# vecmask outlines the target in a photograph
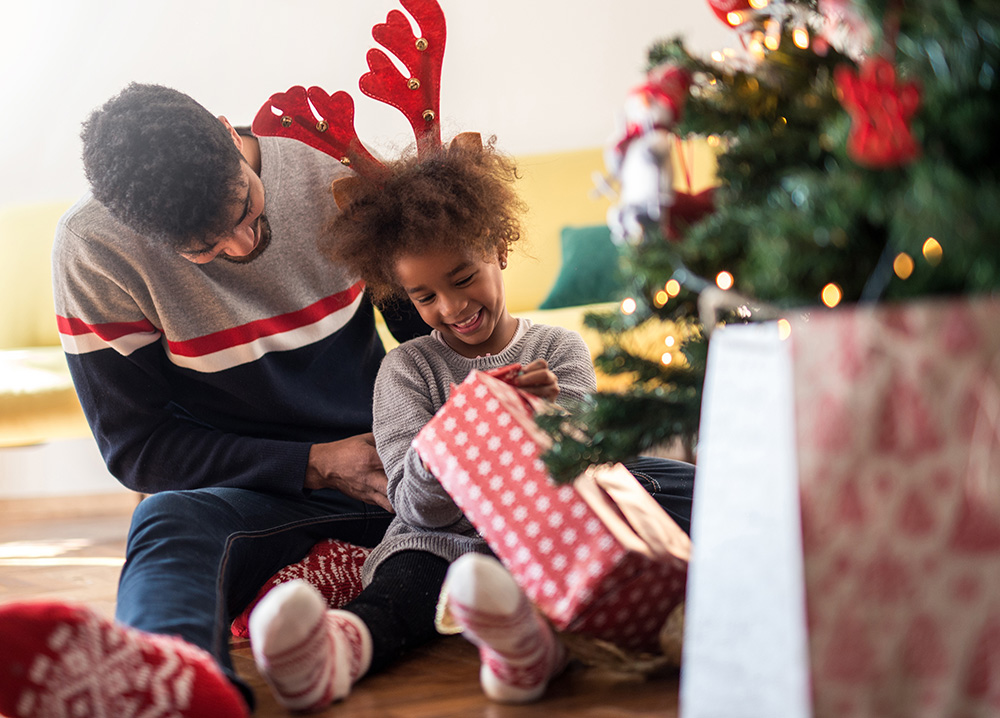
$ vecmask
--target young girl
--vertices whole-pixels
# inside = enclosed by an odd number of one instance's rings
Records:
[[[256,662],[283,704],[292,710],[316,710],[348,695],[353,683],[435,636],[435,606],[450,564],[464,554],[483,555],[449,577],[452,614],[465,624],[465,636],[481,646],[483,687],[493,699],[519,702],[537,697],[565,661],[565,651],[479,535],[410,446],[413,438],[447,399],[450,385],[460,383],[471,370],[491,370],[518,363],[524,368],[512,382],[525,391],[566,405],[597,388],[589,350],[577,333],[516,318],[507,311],[502,274],[511,245],[520,238],[521,203],[513,189],[515,166],[476,134],[461,134],[437,154],[398,161],[377,182],[356,177],[340,181],[334,190],[341,211],[330,233],[337,241],[330,251],[363,279],[374,302],[384,306],[396,298],[412,302],[433,334],[407,342],[388,353],[381,366],[374,391],[374,432],[377,449],[388,477],[388,496],[397,514],[383,540],[365,561],[362,593],[342,610],[328,610],[318,592],[304,582],[288,582],[273,589],[252,612],[249,628]]]

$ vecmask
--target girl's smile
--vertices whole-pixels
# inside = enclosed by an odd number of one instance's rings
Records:
[[[462,322],[453,323],[453,329],[461,334],[470,334],[475,332],[482,324],[482,318],[483,314],[481,310],[475,313],[472,317]]]
[[[471,358],[501,352],[513,337],[518,323],[507,311],[500,265],[505,252],[498,252],[497,257],[484,259],[473,254],[442,249],[400,256],[395,267],[397,279],[425,322],[440,332],[445,342],[458,353]]]

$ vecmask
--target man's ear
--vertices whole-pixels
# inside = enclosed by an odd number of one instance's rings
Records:
[[[357,176],[346,176],[334,180],[331,184],[331,190],[333,194],[336,205],[343,213],[355,200],[359,195],[362,188],[363,181]]]
[[[233,140],[238,150],[241,152],[243,151],[243,139],[227,119],[225,116],[219,116],[218,119],[226,128]]]
[[[455,136],[451,141],[448,149],[455,150],[480,153],[484,144],[482,144],[481,134],[477,132],[464,132]]]

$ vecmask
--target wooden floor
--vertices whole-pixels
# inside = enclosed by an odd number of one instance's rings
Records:
[[[541,701],[525,706],[504,706],[486,701],[478,685],[479,660],[476,650],[459,636],[443,638],[408,657],[383,674],[364,679],[344,701],[317,715],[343,718],[559,718],[571,716],[586,718],[668,718],[677,716],[678,678],[675,673],[644,680],[608,675],[576,665],[554,681]],[[35,598],[85,602],[109,618],[113,613],[117,579],[122,560],[129,515],[119,510],[111,515],[53,519],[0,517],[0,603]],[[277,705],[256,670],[246,640],[233,640],[233,656],[238,671],[254,688],[258,702],[256,717],[287,716],[287,712]]]

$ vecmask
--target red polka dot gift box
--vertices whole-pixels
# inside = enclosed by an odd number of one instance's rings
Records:
[[[656,650],[660,630],[672,610],[683,601],[690,544],[686,534],[622,466],[593,468],[571,485],[554,485],[539,455],[550,442],[533,420],[533,413],[545,403],[484,372],[472,372],[463,383],[453,388],[448,401],[413,441],[419,455],[531,599],[558,629],[610,641],[626,649]]]

